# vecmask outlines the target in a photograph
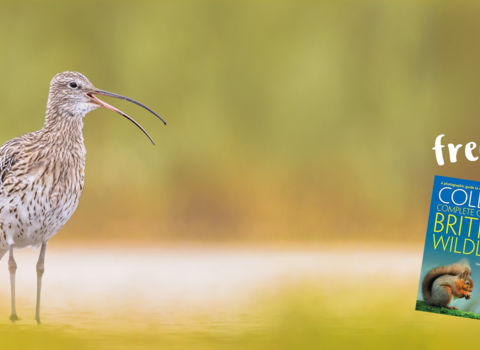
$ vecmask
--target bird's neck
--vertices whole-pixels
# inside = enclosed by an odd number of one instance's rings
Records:
[[[83,115],[78,115],[65,108],[49,106],[47,108],[45,123],[40,132],[42,138],[47,138],[49,143],[49,144],[70,149],[71,148],[79,145],[83,146],[83,135],[82,131],[83,127]]]

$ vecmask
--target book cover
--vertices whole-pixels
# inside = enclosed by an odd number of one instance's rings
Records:
[[[422,266],[416,306],[416,310],[470,318],[480,319],[480,186],[480,182],[440,176],[435,176],[426,236]]]

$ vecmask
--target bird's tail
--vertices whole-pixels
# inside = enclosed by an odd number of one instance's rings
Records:
[[[2,259],[4,255],[8,252],[8,249],[0,249],[0,260]]]

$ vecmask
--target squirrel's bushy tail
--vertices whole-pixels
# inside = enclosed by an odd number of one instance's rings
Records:
[[[435,280],[437,277],[448,274],[449,275],[459,275],[463,273],[468,266],[468,265],[460,263],[450,265],[437,267],[429,271],[424,278],[422,284],[422,292],[424,300],[428,302],[432,297],[432,287]]]

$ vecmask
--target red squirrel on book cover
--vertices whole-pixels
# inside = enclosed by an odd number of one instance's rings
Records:
[[[471,277],[472,271],[468,263],[461,262],[450,265],[437,267],[429,271],[423,279],[422,288],[422,292],[425,303],[433,306],[444,307],[450,309],[459,309],[456,307],[452,307],[448,306],[452,300],[452,296],[454,299],[461,298],[470,299],[473,288],[473,281]]]

